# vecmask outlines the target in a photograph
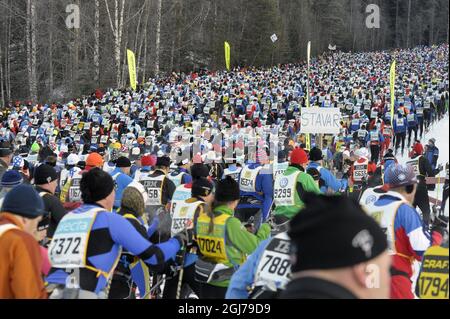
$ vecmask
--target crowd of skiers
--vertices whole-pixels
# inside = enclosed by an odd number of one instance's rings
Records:
[[[430,126],[448,115],[448,45],[387,52],[327,54],[313,61],[309,77],[304,64],[279,66],[268,69],[240,69],[233,72],[201,72],[188,75],[174,74],[164,79],[152,80],[137,91],[111,90],[61,104],[39,105],[17,102],[2,109],[0,128],[0,298],[106,299],[201,298],[404,298],[449,296],[443,280],[436,295],[423,288],[423,282],[434,272],[423,268],[414,293],[412,281],[414,261],[422,262],[430,249],[442,248],[448,261],[448,165],[443,197],[432,215],[428,191],[440,183],[439,151],[433,138],[423,147],[421,140]],[[300,110],[308,104],[312,107],[333,107],[342,109],[341,132],[334,136],[301,134]],[[395,89],[395,117],[391,118],[388,65],[396,58],[398,79]],[[367,287],[370,264],[379,266],[379,286]],[[409,163],[398,163],[396,156],[406,148],[411,149]],[[306,103],[306,84],[310,81],[310,103]]]

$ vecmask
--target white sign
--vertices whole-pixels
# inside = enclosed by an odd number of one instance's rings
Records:
[[[320,134],[339,134],[341,125],[340,124],[341,116],[339,108],[302,108],[301,121],[301,133]]]
[[[275,43],[278,39],[277,35],[275,34],[274,33],[271,37],[272,42]]]

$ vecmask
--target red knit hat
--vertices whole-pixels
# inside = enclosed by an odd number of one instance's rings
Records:
[[[418,155],[422,155],[424,150],[422,144],[420,143],[415,143],[413,147],[414,152]]]
[[[300,165],[308,163],[309,159],[308,160],[308,156],[305,151],[301,148],[297,148],[293,150],[290,157],[290,163],[293,164]]]
[[[141,158],[141,165],[144,167],[148,167],[155,166],[156,162],[156,160],[155,156],[147,155],[146,155]]]

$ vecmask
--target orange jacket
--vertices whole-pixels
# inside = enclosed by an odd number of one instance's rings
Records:
[[[8,213],[0,213],[0,226],[10,224],[17,226],[19,228],[7,231],[0,237],[0,299],[46,299],[47,295],[41,273],[41,268],[42,262],[39,245],[34,237],[23,230],[23,225],[16,216]]]

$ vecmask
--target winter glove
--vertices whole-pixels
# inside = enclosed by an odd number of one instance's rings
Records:
[[[175,237],[180,243],[180,245],[184,248],[191,246],[192,246],[193,243],[194,233],[193,229],[185,229],[185,230],[177,234]]]

